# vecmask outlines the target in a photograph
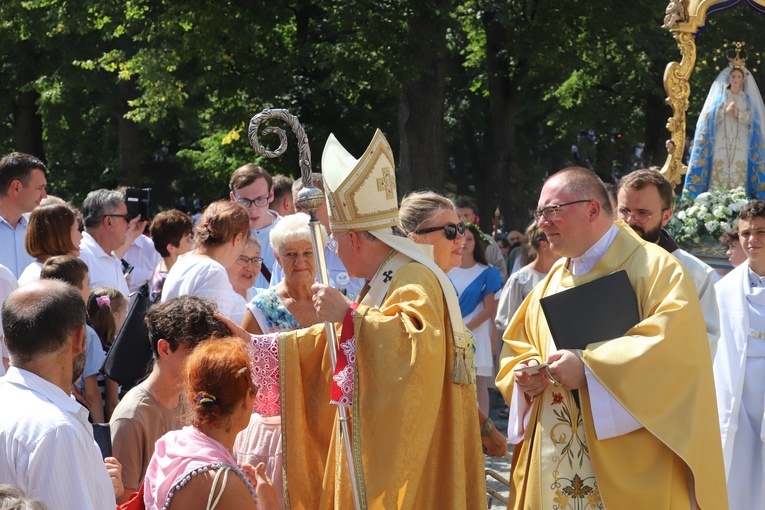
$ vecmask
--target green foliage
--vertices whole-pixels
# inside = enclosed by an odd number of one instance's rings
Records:
[[[662,74],[668,61],[679,59],[674,39],[660,27],[664,8],[653,0],[588,2],[584,0],[511,0],[336,1],[296,0],[248,3],[165,0],[81,0],[6,0],[0,7],[0,93],[2,149],[6,153],[20,144],[17,119],[24,92],[43,125],[39,137],[51,170],[51,188],[66,198],[80,199],[91,188],[121,184],[129,177],[120,166],[118,121],[122,115],[138,126],[142,183],[168,189],[167,195],[197,193],[210,199],[225,195],[229,172],[246,162],[259,160],[247,143],[246,129],[250,118],[265,107],[285,107],[300,117],[313,145],[314,168],[320,170],[320,149],[331,131],[354,154],[362,154],[375,128],[381,128],[398,151],[401,87],[427,71],[421,57],[430,51],[446,61],[445,133],[448,189],[489,204],[509,190],[480,186],[491,157],[491,112],[500,92],[512,103],[511,140],[522,175],[517,184],[532,205],[543,176],[573,162],[571,145],[579,145],[581,160],[603,176],[626,172],[635,164],[657,164],[663,160],[664,125],[671,112],[663,103]],[[714,75],[714,51],[726,41],[745,40],[751,52],[765,49],[765,35],[758,28],[762,18],[745,4],[713,16],[698,43],[698,68],[691,81],[690,129]],[[286,156],[262,162],[272,173],[298,174],[293,138]],[[643,142],[654,146],[641,161],[634,158],[634,147]],[[580,132],[593,129],[595,140],[580,137]],[[759,68],[755,75],[762,85],[765,81]]]

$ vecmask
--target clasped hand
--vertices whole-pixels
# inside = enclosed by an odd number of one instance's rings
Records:
[[[314,283],[312,286],[314,308],[318,317],[323,321],[327,321],[335,323],[342,323],[348,310],[352,303],[344,294],[330,286],[318,283]]]
[[[584,372],[584,364],[577,354],[569,350],[559,350],[549,355],[546,361],[550,366],[534,375],[521,372],[515,372],[515,382],[526,395],[533,397],[545,390],[550,383],[558,384],[567,390],[575,390],[586,386],[586,378]],[[539,363],[535,360],[524,361],[518,366],[528,366]]]
[[[724,111],[727,113],[732,113],[734,117],[738,118],[738,109],[735,101],[731,101]]]

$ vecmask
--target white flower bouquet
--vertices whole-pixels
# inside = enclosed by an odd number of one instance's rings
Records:
[[[718,188],[714,188],[695,197],[684,195],[677,198],[673,215],[667,226],[668,231],[679,244],[686,246],[717,245],[722,234],[737,226],[738,222],[738,216],[740,209],[750,201],[742,187],[729,190]]]

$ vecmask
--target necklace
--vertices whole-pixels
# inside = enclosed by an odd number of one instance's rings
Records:
[[[294,307],[298,314],[302,320],[301,324],[311,325],[315,324],[315,320],[309,319],[302,311],[299,306],[297,301],[291,296],[285,282],[284,288],[288,298],[293,301]],[[316,314],[315,310],[313,310],[314,319]]]

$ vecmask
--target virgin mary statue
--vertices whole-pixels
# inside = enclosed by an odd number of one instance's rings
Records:
[[[765,142],[763,138],[762,123],[765,118],[765,108],[754,78],[745,66],[745,58],[740,58],[740,45],[736,43],[736,56],[729,59],[731,64],[718,75],[709,92],[698,120],[683,193],[695,196],[714,187],[729,189],[740,187],[745,189],[750,198],[765,199]]]

